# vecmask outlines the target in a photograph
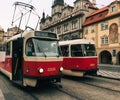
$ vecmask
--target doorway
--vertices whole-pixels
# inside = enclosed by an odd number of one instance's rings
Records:
[[[13,41],[12,44],[12,79],[15,80],[22,80],[23,74],[23,70],[22,72],[23,68],[22,69],[23,65],[23,39],[21,38],[18,39]]]

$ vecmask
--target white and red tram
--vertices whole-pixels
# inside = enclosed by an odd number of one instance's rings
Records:
[[[0,71],[10,78],[9,79],[16,83],[17,83],[24,86],[30,86],[34,87],[38,84],[42,83],[43,81],[46,82],[60,82],[63,68],[62,66],[63,60],[63,58],[60,53],[60,49],[59,48],[57,35],[55,33],[40,31],[36,31],[30,30],[32,31],[26,31],[21,34],[16,35],[10,38],[6,43],[6,52],[4,60],[0,61]]]
[[[63,69],[63,74],[67,75],[76,76],[83,76],[87,74],[97,74],[98,66],[98,57],[96,55],[96,50],[95,45],[93,41],[88,39],[78,39],[74,40],[70,40],[64,41],[60,41],[59,44],[61,48],[64,59],[63,57],[63,65],[64,71]]]

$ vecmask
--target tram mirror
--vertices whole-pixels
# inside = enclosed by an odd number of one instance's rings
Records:
[[[53,43],[52,42],[51,47],[54,47],[58,45],[55,43]]]

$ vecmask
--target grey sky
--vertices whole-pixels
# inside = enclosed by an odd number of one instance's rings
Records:
[[[12,18],[14,9],[13,4],[13,3],[17,1],[24,2],[26,3],[31,2],[31,4],[36,8],[36,12],[41,16],[42,16],[43,9],[45,13],[49,15],[51,15],[51,9],[52,1],[54,0],[2,0],[0,4],[0,14],[1,12],[0,17],[0,26],[6,31],[7,28],[12,27],[10,26],[11,24]],[[111,2],[115,0],[96,0],[96,3],[98,7],[103,7],[102,5],[106,6],[107,5],[111,3]],[[66,3],[72,6],[73,6],[73,2],[76,0],[64,0]],[[93,0],[89,0],[91,1]]]

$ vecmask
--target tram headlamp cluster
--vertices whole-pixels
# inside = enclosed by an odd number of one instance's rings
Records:
[[[44,72],[43,68],[40,68],[39,71],[39,73],[43,73]]]
[[[63,71],[63,67],[60,67],[60,71],[62,72]]]

